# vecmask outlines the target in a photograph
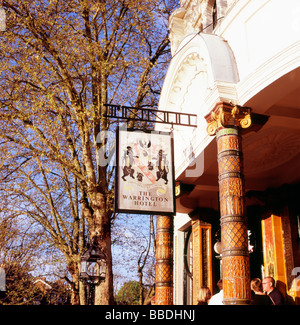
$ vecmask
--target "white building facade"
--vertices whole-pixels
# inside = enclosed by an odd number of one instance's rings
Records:
[[[158,109],[187,113],[197,114],[197,128],[174,126],[175,156],[175,177],[178,184],[177,213],[174,219],[174,237],[173,304],[196,304],[200,286],[208,286],[214,294],[217,290],[216,283],[222,276],[222,252],[213,250],[221,240],[217,148],[216,137],[209,134],[207,117],[219,103],[240,107],[249,107],[254,114],[252,124],[258,124],[251,131],[242,134],[243,169],[245,200],[249,239],[250,277],[273,276],[282,287],[287,302],[298,303],[300,292],[295,271],[300,265],[299,249],[300,227],[300,208],[294,193],[299,193],[300,175],[299,168],[300,154],[300,2],[295,0],[182,0],[178,9],[171,15],[169,23],[172,58],[164,82]],[[168,131],[169,127],[159,126],[160,130]]]

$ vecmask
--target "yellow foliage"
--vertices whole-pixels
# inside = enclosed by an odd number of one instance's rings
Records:
[[[3,0],[3,7],[6,12],[6,31],[0,34],[1,49],[0,82],[0,194],[3,208],[4,201],[10,203],[4,208],[18,211],[35,219],[46,229],[52,241],[65,255],[68,266],[74,276],[77,272],[74,266],[85,248],[87,236],[97,234],[102,237],[103,247],[110,260],[109,265],[111,278],[110,224],[113,210],[113,171],[107,166],[97,166],[96,155],[98,149],[97,136],[101,130],[114,129],[116,125],[102,114],[106,111],[105,103],[131,104],[136,105],[155,105],[168,54],[168,37],[167,24],[168,16],[163,14],[177,5],[177,1],[82,0],[78,1],[48,0]],[[103,298],[105,304],[112,295],[111,280],[102,285],[109,289],[109,298]],[[100,195],[104,204],[100,207],[96,200]]]

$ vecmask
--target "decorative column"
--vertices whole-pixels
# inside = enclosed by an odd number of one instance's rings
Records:
[[[250,268],[248,246],[248,238],[247,225],[245,213],[244,196],[243,162],[240,133],[242,128],[248,128],[251,124],[250,108],[235,106],[225,103],[218,103],[210,114],[206,118],[208,124],[207,129],[208,135],[216,135],[217,140],[218,158],[219,182],[219,193],[221,224],[222,269],[224,304],[248,304],[251,298],[250,283]]]
[[[211,235],[211,224],[205,222],[201,220],[196,218],[192,218],[192,229],[193,251],[193,304],[197,306],[198,299],[199,289],[203,286],[209,287],[212,291],[212,258]]]
[[[157,218],[156,258],[156,264],[155,287],[155,305],[173,305],[173,216],[164,216],[158,215]]]

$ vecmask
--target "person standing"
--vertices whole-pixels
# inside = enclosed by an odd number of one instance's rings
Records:
[[[223,305],[223,283],[221,278],[217,283],[217,287],[218,285],[220,292],[212,296],[208,304],[209,305]]]
[[[273,305],[272,299],[267,295],[263,292],[262,287],[262,281],[258,278],[256,278],[251,281],[251,289],[254,293],[252,296],[251,305]]]
[[[198,302],[197,305],[208,305],[208,301],[210,300],[211,296],[211,292],[209,288],[204,286],[202,286],[199,290],[198,298]]]
[[[283,305],[285,304],[283,295],[282,294],[275,286],[275,281],[273,277],[267,277],[263,279],[262,283],[263,287],[263,291],[273,300],[274,305]]]

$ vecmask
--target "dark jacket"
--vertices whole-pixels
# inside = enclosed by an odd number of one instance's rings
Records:
[[[285,304],[283,295],[282,294],[277,288],[274,288],[272,292],[269,293],[269,295],[272,299],[273,300],[275,305],[283,305]]]

